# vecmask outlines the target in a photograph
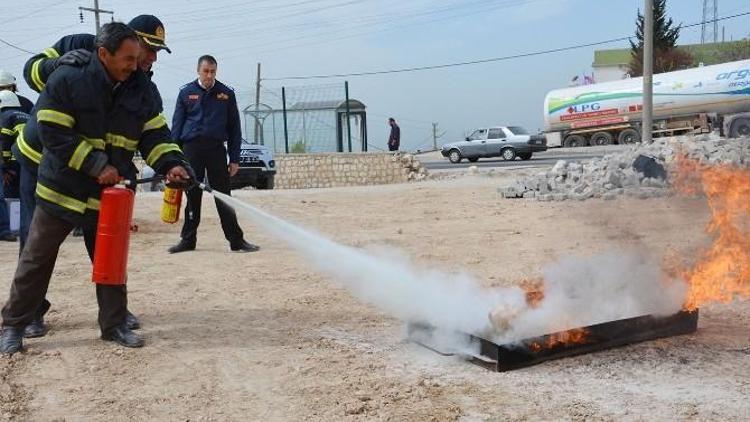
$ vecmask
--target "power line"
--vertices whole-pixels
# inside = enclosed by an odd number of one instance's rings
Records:
[[[6,45],[17,50],[30,54],[37,54],[33,52],[22,48],[7,41],[1,38],[0,37],[0,42],[1,42]]]
[[[400,27],[420,25],[456,18],[503,8],[508,8],[539,1],[551,1],[549,0],[476,0],[458,5],[449,5],[433,6],[429,10],[417,9],[401,16],[395,15],[396,19],[408,18],[413,21],[402,24],[392,25],[394,18],[393,14],[380,14],[359,16],[355,18],[344,18],[347,24],[343,29],[327,30],[318,33],[292,37],[264,43],[264,47],[270,47],[266,50],[252,50],[256,55],[268,52],[277,52],[281,50],[303,46],[326,43],[337,40],[389,31]],[[310,38],[316,38],[339,34],[344,31],[363,27],[368,28],[375,27],[380,29],[355,32],[347,35],[330,38],[321,38],[315,41],[309,42]],[[241,45],[219,50],[225,53],[238,50],[247,50],[246,46]],[[440,14],[453,13],[449,15],[419,22],[418,18]],[[276,45],[292,42],[306,39],[307,42],[276,47]],[[456,14],[455,12],[475,6],[479,6],[479,8]],[[305,26],[310,24],[295,24],[285,26],[288,28]],[[316,25],[327,28],[333,24]],[[278,26],[273,29],[283,28]],[[383,28],[383,24],[389,26]]]
[[[513,55],[444,64],[414,67],[376,71],[357,72],[353,73],[303,76],[294,76],[274,78],[265,78],[266,81],[297,80],[324,79],[368,76],[432,70],[503,61],[555,53],[619,42],[631,39],[633,36],[627,36],[596,42],[576,45]],[[716,19],[716,21],[722,21],[750,15],[750,11],[738,14],[732,15]],[[704,22],[681,26],[681,28],[687,28],[704,25]]]
[[[14,17],[6,17],[5,22],[10,22],[22,19],[50,9],[57,6],[67,2],[67,0],[63,0],[61,1],[57,1],[50,4],[42,8],[40,8],[28,13]]]
[[[340,29],[278,40],[265,45],[271,47],[265,50],[257,50],[252,52],[259,54],[270,52],[277,52],[281,50],[325,43],[355,37],[393,31],[395,29],[405,27],[411,27],[464,17],[481,13],[487,13],[494,10],[522,5],[537,1],[548,1],[545,0],[517,0],[513,3],[492,4],[498,0],[482,0],[474,2],[469,2],[442,8],[432,7],[430,10],[409,15],[400,16],[399,19],[407,18],[413,21],[395,25],[383,26],[389,24],[394,20],[386,15],[380,15],[386,18],[385,21],[379,19],[374,14],[372,22],[364,22]],[[317,38],[323,36],[338,34],[344,30],[360,28],[361,27],[376,27],[380,29],[356,32],[332,38],[321,38],[314,41],[287,45],[279,47],[274,45],[287,43],[293,41],[308,40],[312,37]],[[431,16],[438,16],[421,22],[418,18]],[[465,9],[463,13],[456,13],[439,17],[438,15],[455,12]],[[473,9],[474,5],[479,7]]]

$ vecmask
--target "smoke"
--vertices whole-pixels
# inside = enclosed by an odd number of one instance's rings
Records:
[[[540,335],[622,319],[646,315],[667,316],[677,312],[683,307],[688,287],[683,281],[668,278],[660,268],[660,264],[653,256],[632,250],[607,252],[589,257],[566,257],[543,267],[544,287],[544,299],[537,308],[524,307],[520,309],[495,308],[494,315],[511,314],[515,317],[509,321],[507,329],[495,335],[495,339],[500,343],[510,342]]]
[[[520,288],[490,290],[482,289],[470,276],[462,274],[453,275],[434,271],[419,271],[405,258],[400,257],[389,251],[378,249],[370,252],[336,243],[312,231],[303,229],[229,196],[214,192],[217,197],[232,206],[240,213],[277,237],[282,239],[322,271],[330,275],[361,301],[375,305],[385,312],[404,321],[428,323],[437,327],[469,333],[478,333],[488,327],[488,312],[496,306],[512,302],[523,303],[525,295]]]
[[[367,251],[339,244],[321,235],[289,223],[232,197],[213,191],[215,196],[264,229],[286,242],[323,272],[331,276],[360,300],[376,306],[386,313],[407,322],[426,323],[439,328],[438,332],[446,334],[454,331],[489,336],[498,343],[512,342],[526,338],[613,320],[650,314],[665,315],[677,312],[683,304],[686,288],[684,283],[665,278],[654,259],[636,252],[612,252],[586,258],[565,258],[544,267],[544,300],[535,308],[528,305],[525,291],[519,287],[483,288],[467,274],[449,274],[436,271],[420,270],[407,259],[383,248]],[[454,344],[457,350],[465,349],[468,344]],[[443,338],[440,343],[457,343],[449,338]]]

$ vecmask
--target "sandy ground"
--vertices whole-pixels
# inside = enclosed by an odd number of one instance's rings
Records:
[[[131,239],[130,308],[142,318],[147,346],[140,350],[126,349],[98,340],[95,295],[81,238],[70,238],[63,247],[49,293],[54,306],[48,318],[52,331],[44,338],[26,341],[27,352],[0,360],[0,420],[190,420],[441,420],[741,420],[750,415],[750,304],[716,305],[701,309],[700,332],[542,364],[509,373],[494,373],[455,358],[445,358],[406,341],[403,323],[359,302],[262,229],[243,222],[247,238],[263,246],[260,252],[248,255],[229,253],[214,208],[206,201],[197,252],[170,256],[165,249],[178,239],[179,228],[158,221],[159,195],[138,194],[136,216],[140,231]],[[705,242],[706,207],[699,200],[671,199],[546,203],[502,200],[497,192],[501,179],[468,178],[376,187],[264,192],[244,191],[235,194],[263,209],[354,246],[385,245],[403,253],[423,268],[470,272],[487,285],[509,284],[538,274],[543,264],[568,253],[591,254],[614,247],[636,247],[660,255],[671,249],[689,257]],[[15,265],[17,244],[0,243],[0,292],[7,292]]]

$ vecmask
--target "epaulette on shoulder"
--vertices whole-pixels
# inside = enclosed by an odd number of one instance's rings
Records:
[[[189,87],[192,83],[193,82],[190,82],[185,84],[179,88],[179,91],[181,91]]]

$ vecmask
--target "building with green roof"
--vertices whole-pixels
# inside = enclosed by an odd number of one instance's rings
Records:
[[[750,58],[750,39],[744,39],[739,41],[699,44],[678,46],[679,49],[686,50],[693,56],[694,66],[705,65],[711,65]],[[631,55],[631,48],[615,49],[597,50],[594,54],[594,61],[592,65],[594,72],[594,78],[596,82],[604,82],[622,79],[627,77]]]

